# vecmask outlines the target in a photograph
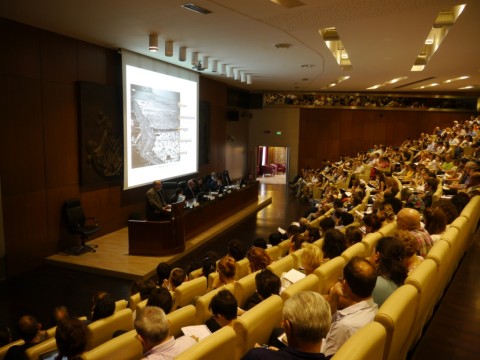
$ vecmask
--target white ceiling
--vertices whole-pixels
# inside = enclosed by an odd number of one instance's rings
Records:
[[[203,71],[203,75],[252,91],[270,90],[287,91],[319,91],[337,78],[347,75],[351,77],[329,91],[365,91],[368,87],[403,76],[409,77],[398,83],[375,90],[392,92],[457,91],[461,87],[473,84],[476,88],[467,91],[477,94],[480,90],[480,0],[301,0],[305,5],[289,9],[267,0],[197,0],[192,2],[211,11],[208,15],[198,14],[180,7],[186,0],[0,0],[0,16],[110,48],[123,48],[191,69],[190,51],[198,51],[201,59],[204,55],[252,75],[252,84],[248,85],[207,70]],[[410,72],[411,68],[428,34],[439,11],[457,4],[468,4],[423,72]],[[352,70],[342,70],[319,35],[319,28],[336,27],[352,62]],[[418,86],[460,77],[470,75],[469,79],[441,85],[425,90],[413,90]],[[148,37],[150,33],[158,33],[160,51],[155,53],[148,52]],[[163,55],[165,40],[174,40],[174,56],[169,58]],[[178,49],[181,45],[188,47],[187,62],[178,61]],[[431,77],[435,79],[396,89],[397,87]],[[293,45],[288,49],[277,49],[274,44],[287,43]],[[302,68],[301,64],[313,64],[312,68]]]

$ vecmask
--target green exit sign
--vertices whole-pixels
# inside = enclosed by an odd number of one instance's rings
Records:
[[[276,131],[276,135],[282,135],[282,132],[280,131]]]

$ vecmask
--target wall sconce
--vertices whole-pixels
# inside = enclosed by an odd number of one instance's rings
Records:
[[[153,52],[157,52],[158,50],[158,35],[156,34],[150,34],[149,37],[149,51]]]
[[[183,61],[182,62],[186,60],[186,58],[187,48],[185,47],[180,47],[179,50],[179,61]]]
[[[165,56],[170,57],[174,56],[173,55],[173,41],[168,40],[168,41],[165,42]]]

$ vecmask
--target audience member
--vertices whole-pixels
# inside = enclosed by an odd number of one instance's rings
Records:
[[[56,329],[55,336],[58,352],[57,360],[66,358],[69,360],[81,360],[84,358],[81,356],[86,349],[88,339],[90,334],[85,323],[75,317],[68,317],[59,323]]]
[[[281,281],[279,277],[269,270],[265,269],[256,274],[255,278],[256,288],[256,292],[251,296],[247,300],[244,307],[246,311],[250,309],[270,296],[275,294],[278,295],[280,291]]]
[[[156,287],[150,294],[147,301],[147,306],[155,306],[161,308],[167,314],[172,310],[173,304],[173,299],[171,293],[164,287]]]
[[[234,258],[228,255],[222,258],[218,263],[217,268],[218,277],[214,279],[212,286],[212,290],[217,288],[231,283],[234,284],[235,282],[236,266],[236,262]]]
[[[255,238],[253,242],[253,246],[256,247],[264,249],[267,249],[267,243],[265,239],[263,238]]]
[[[247,251],[247,256],[246,256],[249,261],[249,264],[250,272],[257,272],[255,271],[266,269],[267,266],[271,264],[271,259],[268,253],[262,248],[252,246],[248,252]]]
[[[363,235],[362,231],[356,226],[348,226],[345,231],[345,238],[347,243],[347,247],[349,247],[357,243],[362,241]]]
[[[419,245],[419,255],[425,258],[428,252],[433,245],[433,241],[429,234],[421,225],[420,218],[420,214],[417,210],[410,208],[404,208],[398,213],[397,218],[397,229],[402,230],[407,230],[411,232],[415,237]]]
[[[243,356],[242,360],[289,359],[301,359],[324,360],[325,356],[320,351],[322,340],[327,334],[330,327],[331,319],[330,308],[327,301],[318,293],[309,291],[303,291],[294,295],[285,301],[283,309],[283,327],[289,345],[277,351],[261,347],[257,345]]]
[[[382,237],[377,244],[372,259],[377,268],[377,281],[372,295],[375,302],[380,307],[392,292],[393,293],[398,287],[402,285],[408,274],[408,270],[405,264],[405,247],[403,241],[392,237]]]
[[[229,255],[235,259],[235,261],[239,261],[245,258],[246,253],[245,249],[245,245],[239,240],[238,239],[234,239],[229,241],[227,250],[228,254]]]
[[[170,276],[170,274],[172,270],[172,266],[169,264],[165,262],[160,262],[157,266],[156,270],[157,278],[157,285],[160,286],[166,286],[168,280]]]
[[[308,243],[304,243],[302,248],[303,248],[301,255],[301,265],[306,275],[310,275],[322,264],[323,256],[322,252],[318,246]]]
[[[111,316],[115,311],[115,301],[110,293],[103,291],[99,291],[93,298],[93,306],[91,314],[91,322]]]
[[[17,329],[19,337],[24,340],[24,344],[11,346],[8,350],[5,355],[4,360],[23,360],[26,358],[25,351],[29,348],[43,341],[47,338],[46,332],[42,330],[41,324],[32,316],[28,315],[23,315],[19,320],[17,324]]]
[[[135,321],[134,326],[137,333],[137,337],[142,344],[144,355],[143,359],[152,360],[173,360],[179,354],[197,342],[191,337],[183,336],[176,339],[169,334],[169,326],[167,318],[163,310],[157,307],[151,307],[147,306],[139,315]]]
[[[343,271],[343,278],[333,286],[329,293],[328,298],[331,308],[333,314],[331,327],[322,344],[321,352],[327,356],[334,355],[341,346],[357,331],[368,323],[373,321],[379,307],[374,302],[372,295],[377,279],[376,269],[366,260],[359,257],[354,257],[348,262]],[[346,307],[339,306],[341,302],[347,305]]]
[[[208,320],[205,324],[211,332],[214,332],[225,326],[232,326],[232,322],[237,318],[237,300],[230,291],[226,290],[221,290],[213,297],[209,305],[209,309],[212,314],[212,318]]]
[[[420,262],[424,260],[421,256],[417,255],[419,245],[415,238],[409,231],[405,230],[395,230],[394,237],[404,242],[405,254],[404,263],[408,270],[408,275],[417,267]]]
[[[341,255],[343,251],[345,251],[347,247],[345,236],[342,232],[336,229],[331,229],[325,232],[324,241],[322,247],[323,258],[323,262],[327,261]]]

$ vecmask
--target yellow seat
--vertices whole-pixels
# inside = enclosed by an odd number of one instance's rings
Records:
[[[115,302],[115,310],[113,311],[117,312],[121,310],[126,309],[128,304],[127,300],[122,299]]]
[[[419,294],[416,288],[410,284],[406,284],[395,290],[387,299],[380,308],[374,320],[384,326],[387,334],[384,353],[383,360],[401,360],[405,359],[409,349],[408,341],[415,319],[418,307]]]
[[[130,331],[112,339],[86,352],[82,355],[82,359],[87,360],[102,360],[106,359],[125,360],[140,360],[143,356],[143,349],[141,343],[136,337],[137,334],[135,330]]]
[[[256,289],[256,285],[255,278],[259,271],[257,271],[246,276],[236,282],[234,289],[234,295],[237,300],[238,305],[240,308],[244,308],[245,303],[247,299],[255,293]]]
[[[293,257],[292,255],[288,255],[270,264],[267,268],[279,277],[281,277],[283,273],[287,272],[293,268],[294,262]]]
[[[136,314],[137,314],[143,310],[147,305],[148,299],[146,299],[141,301],[137,304],[136,309]]]
[[[405,281],[405,284],[409,284],[415,287],[419,294],[419,303],[418,310],[411,333],[409,340],[409,347],[412,348],[420,338],[423,327],[432,315],[435,304],[435,298],[434,294],[437,280],[437,273],[438,269],[436,263],[430,259],[425,259],[415,268]]]
[[[241,279],[242,278],[250,273],[249,263],[249,259],[248,261],[247,257],[236,262],[236,267],[235,280]]]
[[[323,295],[328,294],[330,289],[338,280],[343,274],[343,269],[346,263],[344,257],[338,256],[328,261],[315,270],[314,274],[319,278],[319,293]]]
[[[188,305],[171,312],[166,315],[169,323],[170,334],[174,336],[175,338],[183,335],[181,328],[187,326],[194,325],[196,316],[196,309],[194,305]]]
[[[25,343],[24,340],[20,339],[15,341],[14,341],[1,347],[0,348],[0,360],[3,360],[4,356],[5,358],[6,353],[11,346],[18,345],[22,345]]]
[[[202,268],[198,268],[198,269],[191,271],[188,275],[188,279],[191,280],[198,278],[203,275],[203,270]]]
[[[376,232],[374,233],[370,233],[364,236],[364,237],[361,242],[365,245],[366,249],[366,252],[367,256],[371,256],[372,253],[377,243],[383,236],[380,232]]]
[[[279,243],[278,246],[280,250],[280,253],[279,258],[281,258],[285,256],[289,253],[290,245],[291,245],[291,241],[290,238]]]
[[[377,322],[372,322],[357,331],[342,345],[332,358],[332,360],[382,360],[385,346],[387,333],[384,326]]]
[[[26,350],[26,358],[29,360],[38,360],[40,355],[41,355],[56,349],[57,347],[55,338],[51,338],[31,347]]]
[[[292,253],[291,255],[293,258],[293,268],[299,270],[302,266],[301,258],[303,251],[303,249],[299,249]]]
[[[193,303],[193,302],[196,297],[204,295],[207,291],[207,281],[206,277],[202,276],[201,277],[191,280],[184,282],[179,286],[175,289],[174,296],[174,304],[171,310],[174,310]]]
[[[281,293],[281,297],[284,301],[286,300],[295,294],[301,291],[310,291],[319,292],[320,282],[318,276],[314,274],[311,274],[289,286]]]
[[[450,280],[454,270],[451,264],[450,249],[450,245],[444,240],[438,240],[434,245],[429,251],[425,259],[431,259],[436,263],[437,267],[437,275],[435,283],[434,296],[435,302],[438,302],[442,296],[445,289],[447,285]]]
[[[136,307],[138,303],[142,301],[141,298],[140,294],[139,292],[130,296],[128,303],[128,307],[132,310],[132,312],[136,310]]]
[[[348,263],[353,257],[358,256],[364,258],[366,255],[366,249],[365,245],[361,242],[354,244],[342,252],[341,256],[345,259],[345,263]]]
[[[272,295],[239,317],[234,321],[233,326],[236,334],[235,359],[239,359],[250,349],[254,347],[255,343],[263,344],[267,344],[272,331],[275,327],[279,327],[282,319],[283,302],[279,295]]]
[[[229,284],[224,286],[223,286],[216,289],[208,292],[204,295],[198,298],[195,305],[196,311],[195,324],[203,324],[211,317],[211,313],[209,309],[209,305],[212,299],[219,291],[224,290],[229,290],[234,295],[234,284]]]
[[[203,339],[196,344],[181,353],[175,357],[175,360],[202,360],[206,359],[211,360],[217,360],[234,359],[235,341],[236,337],[235,332],[231,327],[226,326]]]
[[[383,237],[391,237],[397,228],[396,221],[393,222],[388,224],[380,228],[378,231],[382,236]]]
[[[271,260],[274,261],[278,260],[280,256],[281,253],[281,249],[277,246],[272,246],[268,248],[267,247],[266,251],[270,257]]]
[[[322,249],[324,241],[324,238],[323,237],[321,238],[320,239],[313,242],[312,244],[320,248],[321,249]]]
[[[132,313],[131,309],[125,309],[117,312],[110,316],[106,318],[97,320],[89,324],[88,328],[91,334],[91,335],[87,344],[87,350],[92,349],[109,340],[112,339],[114,333],[119,330],[128,331],[133,330]]]
[[[464,245],[461,241],[460,234],[458,228],[450,227],[441,235],[440,239],[445,241],[449,244],[450,248],[450,262],[452,267],[452,274],[457,267],[463,255]]]

